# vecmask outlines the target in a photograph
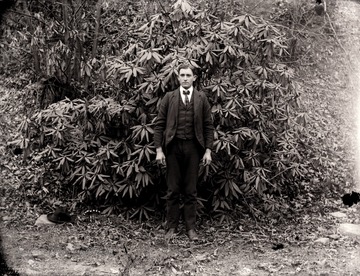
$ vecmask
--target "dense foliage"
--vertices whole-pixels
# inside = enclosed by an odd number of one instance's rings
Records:
[[[25,27],[16,33],[5,33],[6,37],[15,36],[8,45],[2,44],[8,53],[23,57],[22,64],[26,67],[30,59],[35,76],[42,79],[36,90],[37,110],[22,122],[20,129],[23,135],[15,143],[25,150],[26,155],[45,167],[34,178],[30,195],[34,198],[68,198],[67,203],[73,202],[73,209],[79,203],[98,205],[106,214],[125,208],[131,216],[146,217],[157,207],[162,207],[165,188],[163,168],[158,168],[154,161],[153,124],[159,103],[166,92],[177,87],[177,66],[185,60],[198,68],[198,87],[206,92],[212,107],[212,114],[216,130],[212,165],[200,171],[199,205],[208,211],[215,211],[222,219],[238,207],[245,206],[254,212],[260,206],[265,212],[286,208],[285,199],[295,196],[301,179],[306,171],[303,157],[299,150],[299,134],[305,121],[303,114],[297,114],[298,95],[293,82],[293,70],[284,64],[289,55],[287,34],[268,21],[246,14],[224,15],[203,2],[197,7],[184,0],[180,0],[168,7],[149,2],[133,4],[112,2],[70,1],[71,5],[50,1],[39,1],[25,12],[35,17],[21,17]],[[10,56],[2,55],[2,63],[11,67],[11,60],[4,60]],[[40,25],[28,24],[28,20],[39,21]],[[28,56],[21,56],[18,51],[28,51]]]

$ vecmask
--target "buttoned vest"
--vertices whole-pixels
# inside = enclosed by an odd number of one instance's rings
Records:
[[[187,107],[183,102],[181,97],[179,97],[180,101],[179,100],[178,117],[178,124],[176,134],[176,138],[187,140],[190,140],[195,138],[194,120],[194,105],[193,100],[194,96],[193,94]]]

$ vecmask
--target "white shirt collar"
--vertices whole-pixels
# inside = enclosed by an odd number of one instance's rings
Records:
[[[191,100],[193,92],[193,86],[189,87],[191,88],[186,89],[181,86],[180,87],[180,95],[182,99],[182,100],[185,104],[185,95],[183,93],[184,90],[186,90],[190,92],[190,94],[188,96],[189,100]]]
[[[190,93],[190,98],[193,92],[193,86],[189,87],[191,88],[186,89],[181,86],[180,87],[180,91],[183,96],[183,91],[186,90],[188,90]]]

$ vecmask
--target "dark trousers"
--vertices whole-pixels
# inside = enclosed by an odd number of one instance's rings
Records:
[[[168,188],[167,197],[167,220],[168,228],[175,228],[178,226],[180,215],[180,195],[183,194],[183,202],[184,206],[183,211],[186,230],[194,229],[196,221],[197,186],[199,166],[202,151],[202,147],[198,144],[196,140],[183,140],[175,138],[168,146],[166,153],[167,177],[167,184]]]

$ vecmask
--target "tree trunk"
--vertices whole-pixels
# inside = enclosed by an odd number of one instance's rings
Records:
[[[34,36],[36,28],[33,22],[32,17],[29,11],[26,1],[20,1],[20,4],[22,4],[24,11],[25,14],[29,16],[27,16],[27,21],[29,29],[29,31],[32,35],[32,39],[30,47],[30,49],[33,59],[33,68],[36,74],[39,75],[41,74],[41,61],[38,48],[35,42],[34,44]]]
[[[73,73],[73,77],[76,81],[80,81],[81,79],[81,60],[83,53],[82,41],[80,37],[76,36],[75,38],[74,36],[74,63],[72,71]],[[77,0],[75,3],[75,10],[72,22],[73,22],[73,29],[75,30],[79,30],[79,22],[81,19],[81,12],[80,10],[82,5],[81,0]],[[79,17],[78,13],[80,13]]]
[[[101,16],[101,7],[103,0],[98,0],[96,8],[96,18],[95,33],[93,43],[91,56],[88,62],[90,63],[96,56],[97,50],[98,39],[100,26]],[[85,89],[87,89],[89,84],[91,71],[90,69],[89,74],[85,72]]]
[[[72,0],[66,1],[66,0],[62,2],[63,14],[63,20],[65,32],[64,33],[64,43],[70,50],[70,36],[69,32],[70,28],[69,23],[69,9],[70,3],[68,2]],[[70,82],[71,76],[71,65],[70,67],[71,61],[71,54],[65,54],[65,67],[61,70],[65,75],[65,81],[66,83]],[[62,66],[61,64],[60,67]]]

